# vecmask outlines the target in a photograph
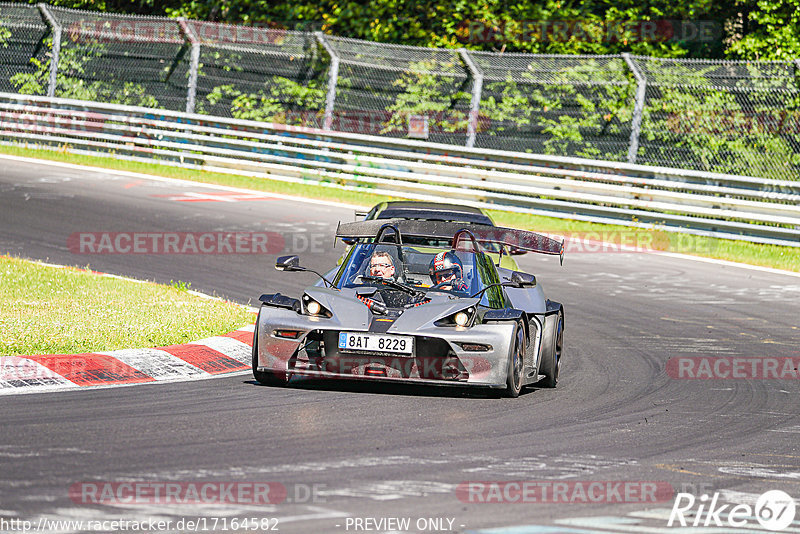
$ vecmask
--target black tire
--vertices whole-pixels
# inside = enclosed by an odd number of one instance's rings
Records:
[[[541,368],[545,378],[538,383],[539,386],[547,388],[555,388],[558,382],[558,378],[561,364],[563,345],[563,337],[564,323],[563,314],[559,313],[552,341],[552,350],[544,354]]]
[[[525,332],[522,324],[518,322],[514,337],[514,345],[511,353],[508,358],[507,381],[506,388],[503,395],[510,398],[517,398],[521,392],[524,366],[525,340]]]
[[[251,364],[254,378],[262,385],[275,386],[285,385],[288,382],[286,373],[279,373],[267,371],[257,371],[258,361],[258,328],[260,313],[259,313],[254,330],[254,335],[252,347],[252,360]]]

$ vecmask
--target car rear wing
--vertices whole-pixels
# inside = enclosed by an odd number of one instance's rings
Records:
[[[563,264],[564,241],[558,241],[547,236],[530,231],[485,225],[454,222],[398,219],[383,219],[339,224],[335,238],[350,239],[373,239],[386,240],[396,233],[395,242],[402,243],[403,236],[445,240],[451,240],[460,232],[467,230],[479,243],[495,243],[531,252],[560,256]]]

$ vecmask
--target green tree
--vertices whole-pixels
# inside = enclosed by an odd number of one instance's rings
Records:
[[[319,29],[328,33],[373,41],[422,46],[456,47],[460,46],[489,51],[523,51],[536,53],[603,54],[626,52],[664,57],[722,57],[724,53],[723,29],[727,20],[736,14],[735,0],[693,0],[686,2],[655,0],[644,3],[637,0],[596,0],[585,2],[570,0],[516,1],[504,0],[375,0],[368,2],[349,0],[300,0],[293,2],[264,2],[256,0],[230,0],[223,3],[207,0],[187,0],[178,7],[165,8],[172,15],[209,20],[277,25],[292,29]],[[710,21],[720,31],[710,39],[700,39],[694,34],[685,39],[672,33],[664,21]],[[661,25],[654,37],[642,32],[642,22],[659,20]],[[549,29],[543,37],[527,30],[543,21]],[[571,29],[565,34],[559,33],[557,23],[571,23]],[[593,35],[592,28],[604,29]]]
[[[630,74],[620,59],[605,63],[589,59],[578,62],[563,62],[559,68],[552,64],[558,59],[531,59],[527,69],[520,71],[509,71],[503,80],[495,79],[486,83],[480,109],[486,135],[500,139],[517,137],[523,145],[515,149],[554,154],[572,154],[585,157],[619,160],[625,158],[626,130],[631,121],[633,105],[632,93],[635,88]],[[541,145],[537,144],[536,139],[541,139]]]
[[[746,59],[765,60],[791,60],[800,58],[800,0],[757,0],[754,8],[742,11],[740,18],[741,22],[736,29],[737,33],[732,36],[731,43],[727,51],[729,57]]]
[[[125,13],[145,15],[166,15],[170,9],[179,9],[183,2],[182,0],[48,0],[46,3],[52,6],[56,6],[70,8],[111,13]],[[26,0],[31,4],[37,4],[40,0]]]
[[[222,102],[229,102],[229,114],[235,118],[291,124],[305,125],[310,118],[301,112],[309,110],[324,110],[326,88],[316,80],[312,80],[305,85],[280,76],[272,76],[264,84],[262,88],[254,92],[246,92],[233,83],[214,87],[206,97],[209,104],[215,106]]]
[[[692,65],[659,65],[657,69],[651,69],[652,82],[658,89],[657,95],[651,99],[645,109],[642,130],[646,146],[639,149],[647,161],[680,162],[682,166],[723,173],[744,174],[772,178],[784,178],[800,165],[800,148],[791,121],[785,122],[787,111],[783,105],[778,105],[778,99],[797,100],[797,92],[792,93],[785,78],[767,77],[751,64],[749,76],[743,76],[738,83],[725,91],[716,85],[719,65],[706,63]]]
[[[452,88],[454,80],[459,74],[463,75],[462,67],[453,63],[444,65],[431,61],[419,61],[410,63],[408,70],[391,83],[401,91],[386,109],[391,114],[388,120],[384,123],[382,133],[396,130],[403,131],[409,116],[416,115],[426,116],[429,121],[429,129],[439,132],[452,133],[459,131],[466,132],[468,115],[464,110],[468,105],[471,94],[458,90],[454,92]],[[463,104],[459,110],[456,106],[459,102]]]
[[[87,77],[87,71],[92,59],[102,55],[102,46],[97,45],[90,47],[64,47],[60,48],[58,74],[56,80],[56,97],[149,107],[159,107],[158,99],[147,93],[143,85],[128,81],[120,83],[112,80],[92,80]],[[21,72],[11,76],[10,81],[20,94],[43,95],[47,93],[50,76],[51,55],[43,61],[35,57],[30,60],[35,67],[34,72]],[[48,38],[45,45],[52,50],[52,38]]]
[[[333,34],[375,41],[424,46],[467,47],[480,50],[570,54],[611,54],[623,52],[660,57],[783,59],[800,57],[800,0],[690,0],[683,2],[668,0],[594,0],[583,2],[572,0],[374,0],[367,2],[352,0],[304,0],[269,2],[260,0],[62,0],[51,0],[51,5],[107,12],[177,16],[232,23],[261,24],[292,29],[321,30]],[[679,31],[681,21],[713,28],[713,35],[698,35]],[[642,22],[655,22],[658,28],[655,34],[642,31]],[[543,33],[531,30],[544,21],[548,30]],[[570,23],[569,31],[561,32],[559,24]]]

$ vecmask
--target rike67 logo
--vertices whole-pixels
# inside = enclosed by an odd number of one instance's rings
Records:
[[[719,493],[715,492],[711,499],[706,493],[697,499],[692,493],[678,493],[675,500],[667,525],[668,527],[680,525],[682,527],[690,526],[744,528],[755,527],[752,523],[754,518],[762,528],[772,531],[780,531],[791,525],[795,517],[796,507],[795,502],[791,496],[781,490],[770,490],[759,496],[754,507],[747,504],[719,504]]]

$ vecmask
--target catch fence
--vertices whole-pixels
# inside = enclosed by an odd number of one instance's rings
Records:
[[[415,139],[460,146],[631,163],[787,180],[800,178],[800,62],[760,62],[665,59],[629,55],[593,56],[560,56],[429,48],[376,43],[313,32],[290,31],[278,27],[232,25],[181,19],[108,14],[37,4],[0,3],[0,91],[136,106],[361,134]]]

